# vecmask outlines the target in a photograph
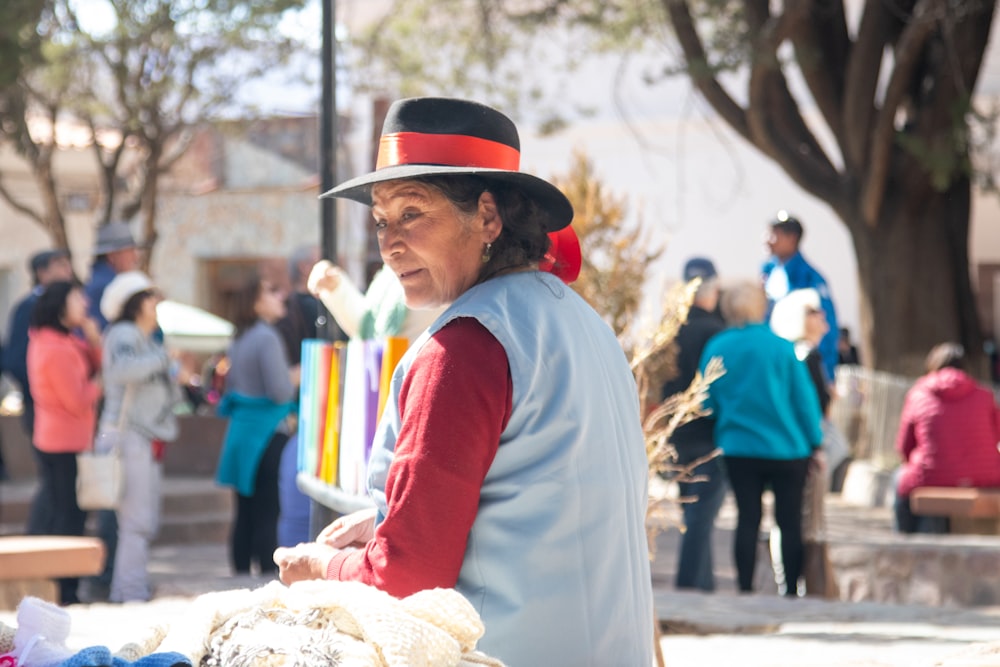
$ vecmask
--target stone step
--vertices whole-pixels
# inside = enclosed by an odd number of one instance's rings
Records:
[[[233,491],[217,486],[213,479],[205,477],[168,477],[163,480],[163,500],[160,530],[155,544],[169,544],[226,541],[233,513]],[[0,535],[23,534],[35,488],[33,481],[0,484]],[[88,533],[94,533],[93,513],[88,522]]]
[[[185,515],[163,515],[154,545],[220,543],[227,541],[229,537],[232,516],[231,512],[198,512]]]

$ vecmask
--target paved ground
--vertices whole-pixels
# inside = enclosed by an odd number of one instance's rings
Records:
[[[661,644],[668,667],[935,667],[942,664],[957,667],[1000,666],[1000,653],[966,659],[961,654],[1000,642],[1000,608],[959,609],[866,602],[837,602],[808,598],[787,600],[760,583],[754,595],[739,595],[736,591],[736,576],[731,557],[731,530],[735,523],[735,510],[730,499],[724,505],[716,525],[714,546],[717,592],[712,595],[674,591],[672,585],[678,536],[675,529],[660,534],[653,570],[656,610],[666,629]],[[865,542],[898,539],[892,532],[890,511],[885,508],[861,508],[844,504],[831,497],[827,504],[828,535],[832,541],[856,540]],[[768,573],[759,562],[756,582],[769,582]]]
[[[668,667],[790,667],[794,666],[883,667],[983,666],[1000,664],[1000,654],[961,661],[958,655],[990,642],[1000,642],[1000,609],[966,610],[798,599],[789,601],[770,594],[743,596],[724,590],[712,595],[672,592],[668,586],[657,585],[657,608],[667,627],[661,644]],[[71,646],[78,648],[99,643],[116,649],[157,624],[168,624],[184,615],[192,597],[204,592],[262,585],[265,580],[228,576],[225,547],[217,544],[157,547],[151,568],[158,597],[151,603],[118,605],[100,604],[69,607],[72,618]],[[0,612],[0,621],[16,626],[15,612]],[[661,547],[669,547],[671,539],[661,541]]]
[[[654,573],[657,609],[666,629],[661,643],[667,667],[937,667],[982,667],[1000,664],[1000,608],[955,609],[870,603],[833,602],[811,599],[785,600],[768,591],[746,596],[736,594],[725,534],[717,543],[718,592],[711,595],[674,592],[671,584],[677,533],[671,529],[660,535]],[[140,636],[156,624],[168,624],[184,615],[193,597],[205,592],[263,585],[266,580],[229,577],[225,546],[221,544],[165,545],[154,548],[151,570],[157,597],[151,603],[118,605],[100,604],[71,606],[72,628],[70,645],[76,649],[97,643],[115,649]],[[888,516],[884,510],[860,511],[835,507],[831,514],[832,529],[859,535],[885,533]],[[0,621],[16,626],[15,612],[0,612]],[[732,521],[731,508],[720,515],[720,526],[725,527]]]

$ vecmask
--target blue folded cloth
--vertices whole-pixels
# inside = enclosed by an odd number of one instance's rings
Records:
[[[192,667],[191,661],[182,654],[174,652],[154,653],[143,657],[133,662],[114,656],[107,647],[93,646],[84,649],[61,663],[59,667]]]

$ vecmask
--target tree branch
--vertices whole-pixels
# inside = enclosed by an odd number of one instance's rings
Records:
[[[842,153],[846,151],[842,111],[844,102],[845,77],[844,72],[850,56],[851,45],[842,0],[809,0],[810,5],[800,20],[792,27],[790,38],[796,53],[796,58],[807,86],[826,122],[838,142]]]
[[[668,13],[676,35],[684,53],[691,80],[704,98],[728,125],[750,142],[754,144],[746,116],[746,111],[726,92],[712,72],[704,47],[696,29],[686,0],[661,0]]]
[[[530,24],[545,23],[552,20],[557,17],[559,12],[562,7],[568,4],[568,0],[550,0],[539,7],[534,7],[524,11],[511,10],[503,9],[508,15],[512,21]]]
[[[841,198],[840,176],[800,114],[797,103],[789,91],[777,57],[778,46],[787,38],[793,25],[799,20],[795,11],[786,10],[784,14],[771,18],[760,32],[754,50],[757,56],[751,71],[747,117],[754,144],[771,157],[803,188],[828,202],[835,203]]]
[[[43,217],[36,211],[20,201],[15,196],[5,185],[2,178],[2,174],[0,174],[0,197],[14,210],[28,217],[44,227],[44,222]]]
[[[194,133],[187,128],[174,127],[165,133],[165,146],[170,138],[177,137],[177,140],[165,152],[159,162],[158,170],[162,173],[169,171],[174,164],[184,155],[194,139]]]
[[[845,161],[851,171],[863,172],[868,155],[869,133],[875,111],[874,100],[882,63],[882,53],[892,34],[891,20],[883,2],[866,2],[854,46],[850,53],[847,65],[842,126],[844,130]]]
[[[929,37],[939,24],[939,19],[931,9],[932,5],[939,4],[933,0],[918,0],[911,19],[903,31],[894,52],[895,64],[887,87],[883,104],[877,115],[871,137],[871,146],[862,190],[861,203],[862,219],[873,228],[877,223],[883,202],[890,165],[890,160],[896,136],[895,126],[897,111],[906,99],[925,45]]]
[[[127,140],[130,135],[127,131],[123,132],[118,145],[109,150],[107,146],[101,143],[98,138],[98,127],[92,115],[86,115],[85,120],[90,130],[92,139],[91,146],[97,161],[100,166],[101,176],[102,212],[100,218],[101,223],[107,222],[111,220],[114,208],[115,196],[115,179],[120,161],[125,149]]]

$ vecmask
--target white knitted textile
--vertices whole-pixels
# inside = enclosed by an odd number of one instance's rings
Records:
[[[134,662],[156,651],[157,646],[162,642],[167,632],[167,627],[164,625],[157,625],[148,629],[145,636],[136,641],[127,643],[114,653],[114,657],[119,658],[128,662]]]
[[[0,621],[0,655],[4,655],[13,651],[15,647],[14,643],[14,639],[16,631],[16,627],[9,626]]]
[[[485,630],[476,612],[465,598],[452,589],[427,590],[400,600],[374,588],[356,582],[302,581],[287,587],[275,581],[255,590],[239,590],[201,595],[183,620],[173,624],[157,651],[177,651],[189,657],[194,664],[225,667],[269,667],[276,665],[367,667],[458,667],[475,664],[502,667],[502,663],[473,650]]]
[[[65,645],[71,629],[71,618],[69,612],[59,606],[36,597],[26,596],[19,603],[17,609],[18,626],[14,635],[14,653],[18,658],[18,664],[24,664],[33,667],[46,667],[58,665],[76,653]]]

